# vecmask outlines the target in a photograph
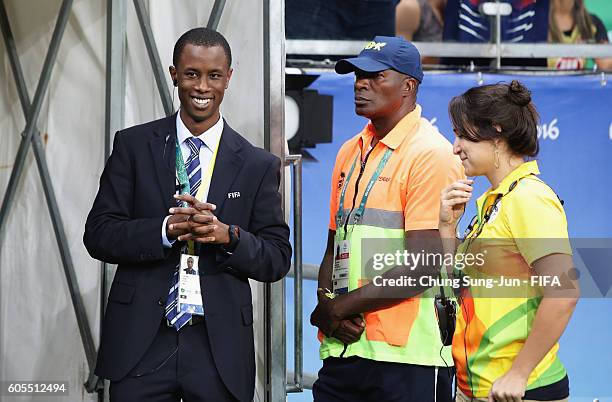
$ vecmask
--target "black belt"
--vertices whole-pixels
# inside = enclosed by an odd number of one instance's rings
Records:
[[[197,325],[204,322],[204,316],[200,315],[192,315],[192,316],[189,321],[184,325],[187,325],[192,326]],[[166,325],[169,327],[173,327],[173,326],[166,318]]]

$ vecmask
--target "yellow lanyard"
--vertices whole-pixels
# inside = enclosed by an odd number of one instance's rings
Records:
[[[210,185],[215,164],[216,164],[216,159],[219,147],[220,139],[220,135],[211,159],[207,167],[206,172],[202,175],[201,182],[200,186],[196,195],[196,198],[201,201],[206,201],[203,198],[204,192]]]

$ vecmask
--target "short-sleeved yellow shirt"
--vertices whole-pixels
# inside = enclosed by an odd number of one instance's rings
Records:
[[[472,278],[487,279],[501,277],[525,283],[536,274],[532,267],[533,263],[543,257],[557,253],[572,255],[572,250],[569,242],[566,217],[561,203],[554,191],[536,176],[540,173],[536,161],[529,161],[522,164],[504,178],[497,188],[489,190],[477,199],[478,221],[464,243],[458,248],[463,252],[476,253],[486,250],[485,264],[475,267],[465,267],[464,274]],[[494,381],[506,373],[528,337],[541,297],[531,286],[520,286],[513,290],[507,285],[502,296],[499,289],[468,288],[463,292],[452,349],[457,372],[458,386],[466,396],[481,398],[487,397]],[[559,347],[556,343],[533,371],[528,380],[527,390],[552,384],[563,379],[567,372],[556,355]],[[486,211],[491,212],[489,220],[480,228],[478,223],[483,221]],[[468,244],[479,229],[478,240]],[[495,209],[491,208],[496,199],[501,196]]]

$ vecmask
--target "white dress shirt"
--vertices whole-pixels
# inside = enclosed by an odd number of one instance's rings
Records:
[[[180,145],[181,152],[184,160],[188,159],[191,153],[190,149],[186,141],[189,137],[196,137],[203,141],[204,145],[200,147],[199,158],[202,175],[203,180],[218,146],[220,138],[222,134],[224,126],[223,118],[221,115],[218,121],[210,128],[197,136],[194,136],[185,125],[180,116],[180,110],[177,114],[176,123],[177,138]],[[162,242],[164,247],[170,248],[175,240],[169,241],[166,234],[166,225],[170,215],[164,219],[162,226]],[[210,185],[210,180],[206,183],[202,180],[202,185],[207,186],[202,189],[202,202],[207,200]]]

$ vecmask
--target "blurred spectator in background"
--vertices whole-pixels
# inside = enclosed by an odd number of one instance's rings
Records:
[[[396,32],[397,36],[401,36],[410,41],[433,42],[437,42],[442,40],[442,36],[444,23],[444,12],[447,0],[401,0],[396,8]]]
[[[549,10],[549,0],[501,0],[502,3],[508,3],[512,5],[512,12],[509,16],[503,17],[501,22],[502,42],[546,42]],[[479,7],[486,0],[448,0],[444,18],[444,40],[463,42],[488,42],[492,39],[490,18],[480,13]]]
[[[502,42],[522,43],[547,42],[549,11],[549,0],[499,0],[504,3],[512,4],[512,13],[508,16],[502,17],[501,23]],[[486,0],[447,0],[444,16],[444,24],[443,37],[444,41],[450,41],[476,43],[487,43],[493,40],[491,25],[493,19],[480,13],[479,7]],[[546,67],[546,59],[508,59],[502,59],[502,65],[519,66]],[[443,64],[466,65],[473,61],[475,65],[485,66],[490,64],[491,59],[475,58],[443,58]]]
[[[401,0],[396,8],[396,35],[411,41],[432,42],[438,42],[442,41],[442,37],[444,22],[444,12],[447,0]],[[422,64],[439,64],[439,59],[434,57],[422,57]]]
[[[597,15],[602,21],[607,30],[608,40],[612,42],[612,2],[609,0],[585,0],[585,5],[587,9],[593,14]]]
[[[584,4],[584,0],[552,0],[549,24],[549,41],[555,43],[575,44],[578,43],[608,43],[607,31],[600,18],[595,15],[588,12]],[[587,67],[586,59],[582,58],[566,57],[560,58],[552,58],[548,59],[548,67],[551,68],[567,70],[575,70]],[[604,59],[594,59],[599,69],[612,69],[612,59],[608,58]]]
[[[333,39],[337,40],[350,39],[356,40],[369,39],[377,35],[390,36],[395,36],[395,10],[398,0],[285,0],[286,35],[287,39]]]

